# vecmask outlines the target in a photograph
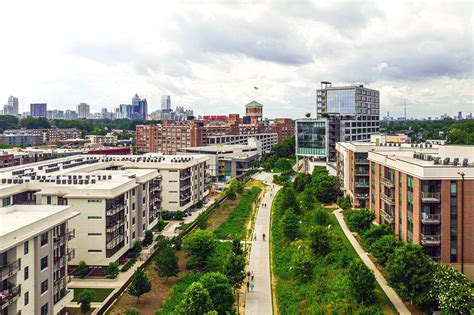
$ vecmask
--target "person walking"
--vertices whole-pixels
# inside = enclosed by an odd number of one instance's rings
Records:
[[[255,232],[254,235],[253,241],[257,241],[257,237]]]
[[[249,288],[250,286],[250,291],[253,292],[254,290],[254,283],[252,282],[250,282]]]
[[[250,282],[251,281],[247,281],[246,285],[247,289],[247,292],[249,292]]]
[[[252,270],[250,274],[252,276],[250,278],[251,282],[253,282],[254,278],[254,273]]]
[[[262,234],[263,241],[265,241],[265,233]]]
[[[247,271],[247,275],[249,282],[250,280],[251,275],[250,271]]]

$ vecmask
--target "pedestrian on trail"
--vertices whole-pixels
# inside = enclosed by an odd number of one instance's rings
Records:
[[[247,276],[250,281],[251,274],[250,271],[247,271]]]
[[[246,288],[247,286],[247,292],[249,292],[250,282],[251,281],[247,281]]]
[[[263,240],[264,242],[265,240],[265,234],[264,232],[262,236]]]
[[[249,287],[250,285],[250,291],[253,292],[254,290],[254,283],[252,282],[251,281]]]
[[[255,232],[254,235],[254,236],[253,240],[256,241],[257,241],[257,237]]]
[[[250,275],[250,279],[253,283],[254,277],[254,271],[251,271],[250,273],[251,277]]]

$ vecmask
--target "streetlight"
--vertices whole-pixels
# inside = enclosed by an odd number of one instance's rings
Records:
[[[462,182],[461,207],[461,211],[462,209],[461,216],[461,273],[464,273],[464,185],[465,173],[463,172],[458,172],[458,173],[462,178]]]

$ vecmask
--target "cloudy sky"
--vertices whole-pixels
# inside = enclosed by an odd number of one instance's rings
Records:
[[[378,1],[349,2],[317,1],[184,1],[33,1],[1,1],[0,6],[0,104],[5,103],[9,95],[18,96],[26,111],[30,102],[48,102],[48,108],[73,109],[78,102],[88,102],[94,111],[130,102],[135,92],[148,99],[150,111],[159,108],[160,95],[171,94],[173,106],[182,105],[193,108],[197,114],[225,114],[231,112],[243,113],[243,105],[254,98],[263,104],[267,117],[302,117],[305,112],[315,112],[315,90],[321,81],[332,81],[334,85],[359,82],[381,91],[381,111],[384,116],[388,110],[392,116],[402,115],[404,98],[407,102],[409,116],[435,116],[445,113],[474,112],[473,89],[473,1],[428,2]]]

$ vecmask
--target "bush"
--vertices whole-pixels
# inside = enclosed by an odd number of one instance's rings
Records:
[[[348,269],[349,282],[352,293],[356,300],[363,305],[372,303],[375,299],[374,291],[376,286],[376,280],[373,271],[368,268],[360,259],[356,259],[351,262]]]
[[[110,262],[106,269],[106,270],[105,274],[107,278],[115,279],[119,273],[120,271],[117,263],[115,262]]]
[[[313,220],[316,225],[327,226],[331,223],[331,221],[328,212],[323,209],[319,208],[315,210],[313,216],[312,215]]]
[[[87,313],[91,308],[91,302],[94,294],[92,290],[88,289],[84,289],[86,290],[82,290],[78,297],[77,302],[79,305],[80,303],[80,308],[82,313]]]
[[[361,235],[365,246],[368,248],[366,249],[370,248],[371,244],[376,241],[383,237],[383,236],[392,234],[392,233],[389,226],[385,224],[382,224],[378,225],[373,225],[362,235]]]
[[[166,227],[167,223],[163,220],[160,219],[157,223],[153,229],[154,229],[160,232]]]
[[[293,209],[288,209],[290,210],[287,210],[282,220],[284,235],[290,240],[294,240],[298,237],[299,233],[299,229],[300,221],[298,217],[294,212]]]
[[[205,205],[204,204],[203,200],[198,200],[196,204],[196,207],[200,209],[201,208]]]
[[[85,261],[80,261],[75,271],[75,274],[82,278],[86,277],[89,271],[89,267],[86,263]]]
[[[300,282],[306,282],[310,280],[313,274],[314,262],[314,258],[308,253],[303,250],[299,250],[293,257],[291,265],[292,267],[293,277]]]
[[[138,256],[142,250],[143,248],[143,247],[140,241],[136,240],[133,245],[132,249],[136,256]]]
[[[315,226],[311,232],[310,235],[310,239],[311,243],[310,246],[314,254],[319,257],[324,256],[329,253],[330,249],[330,244],[331,238],[327,229],[327,228],[320,226]]]
[[[178,220],[183,220],[184,216],[184,212],[180,210],[178,210],[177,212],[176,210],[175,217]]]
[[[344,210],[350,210],[352,207],[350,199],[350,197],[348,196],[344,197],[339,197],[336,202],[339,207]]]
[[[143,241],[143,245],[146,246],[147,246],[153,243],[153,240],[154,236],[152,231],[151,230],[147,230],[145,233],[145,236]]]
[[[163,210],[161,214],[161,218],[164,220],[171,220],[173,216],[171,212],[167,210]]]
[[[346,217],[347,219],[347,223],[349,227],[352,231],[356,232],[362,235],[372,226],[372,222],[375,218],[375,214],[374,214],[367,209],[362,209],[358,210],[355,210],[347,213]]]
[[[127,271],[136,263],[136,259],[132,258],[133,259],[130,259],[124,264],[120,270],[121,272],[125,272]]]
[[[371,244],[370,248],[369,246],[370,251],[380,265],[385,266],[385,265],[389,258],[401,244],[395,237],[394,235],[384,235],[379,239]]]
[[[127,309],[125,312],[125,315],[139,315],[141,314],[139,310],[140,309],[134,308],[129,308],[131,309]]]

